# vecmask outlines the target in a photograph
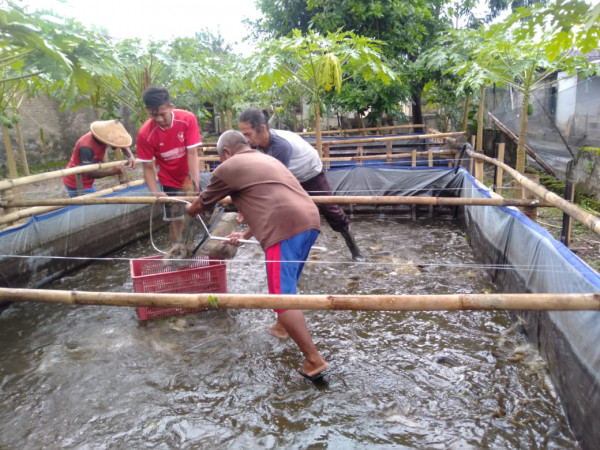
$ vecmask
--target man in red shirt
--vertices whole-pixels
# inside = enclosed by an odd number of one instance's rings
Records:
[[[187,111],[175,109],[168,91],[164,88],[150,87],[143,93],[143,100],[150,119],[146,121],[138,133],[136,147],[138,158],[142,163],[145,182],[150,192],[157,197],[168,195],[173,196],[182,195],[187,191],[200,192],[199,177],[199,165],[197,147],[202,144],[200,132],[195,115]],[[169,242],[176,243],[181,241],[185,214],[180,205],[165,204],[164,220],[170,221]],[[156,165],[158,168],[158,181],[160,188],[157,183]]]
[[[103,162],[108,146],[122,149],[128,157],[128,163],[114,167],[86,172],[81,174],[82,186],[78,187],[76,174],[63,176],[63,182],[70,197],[96,192],[94,185],[94,179],[123,174],[126,168],[135,168],[135,159],[130,149],[132,138],[123,126],[118,120],[93,121],[90,126],[90,131],[81,137],[76,144],[69,162],[66,168],[95,164]]]

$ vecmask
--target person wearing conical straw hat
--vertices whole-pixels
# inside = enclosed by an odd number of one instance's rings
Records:
[[[101,163],[108,147],[121,149],[128,156],[128,161],[114,167],[86,172],[81,174],[83,192],[78,187],[76,174],[63,176],[63,182],[70,197],[91,193],[95,192],[94,179],[123,174],[127,168],[135,169],[135,158],[130,148],[133,139],[119,120],[103,120],[92,122],[88,133],[78,139],[69,162],[66,168]]]
[[[202,142],[198,124],[195,115],[191,112],[174,108],[167,88],[153,86],[145,90],[143,96],[144,105],[149,117],[138,132],[136,146],[138,158],[142,163],[145,183],[151,194],[157,197],[185,195],[191,191],[196,193],[200,191],[200,179],[198,149]],[[170,222],[169,233],[169,243],[179,243],[182,239],[185,213],[181,204],[164,204],[164,220]],[[158,165],[158,173],[155,172]]]

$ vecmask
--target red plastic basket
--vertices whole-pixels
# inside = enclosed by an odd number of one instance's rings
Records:
[[[204,255],[196,257],[192,262],[186,261],[163,261],[162,255],[130,260],[130,268],[134,291],[140,293],[227,293],[226,272],[226,262],[211,260]],[[201,311],[207,308],[174,308],[152,307],[136,307],[138,319],[143,320],[158,318]],[[185,264],[185,267],[178,268],[179,264]]]

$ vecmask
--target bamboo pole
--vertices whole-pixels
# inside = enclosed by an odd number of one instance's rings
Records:
[[[549,203],[537,200],[502,198],[427,197],[408,196],[310,196],[315,204],[326,204],[330,203],[345,204],[376,205],[413,204],[439,206],[532,206],[542,207],[547,206],[555,206]],[[164,197],[141,196],[135,197],[107,197],[95,198],[99,195],[114,191],[110,189],[84,196],[69,198],[11,201],[1,201],[0,206],[16,206],[20,207],[43,206],[95,205],[118,204],[156,204],[176,203],[182,200],[192,202],[196,196]],[[218,203],[227,206],[232,203],[230,197],[226,197]]]
[[[572,219],[567,213],[563,213],[561,233],[560,239],[563,244],[569,247],[571,243]],[[571,180],[567,179],[565,183],[565,191],[564,198],[571,203],[574,201],[575,195],[575,184]]]
[[[508,173],[523,187],[529,190],[542,199],[565,212],[591,230],[600,235],[600,218],[588,213],[580,208],[532,181],[517,171],[506,165],[484,155],[468,150],[469,154],[474,158],[480,158],[492,164],[502,167],[504,171]]]
[[[497,167],[495,183],[496,183],[496,193],[501,195],[502,191],[503,177],[503,169],[499,166],[495,166]],[[498,143],[497,148],[497,159],[500,163],[504,163],[504,159],[505,145],[504,143]]]
[[[600,310],[600,293],[520,293],[425,295],[307,295],[211,294],[207,293],[195,294],[130,293],[0,288],[0,300],[34,302],[135,307],[139,306],[154,307],[209,308],[223,309],[291,309],[316,310],[411,311],[498,310],[563,311],[584,310]]]

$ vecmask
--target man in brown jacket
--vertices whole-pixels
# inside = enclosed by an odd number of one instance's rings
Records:
[[[236,131],[226,131],[219,139],[217,147],[221,163],[212,174],[209,185],[192,204],[186,206],[187,213],[193,216],[213,208],[218,201],[229,195],[238,210],[244,217],[249,227],[242,233],[236,232],[228,236],[232,245],[241,245],[239,240],[255,236],[265,252],[269,294],[295,294],[298,280],[311,247],[320,232],[320,222],[318,209],[292,173],[278,160],[251,148],[242,134]],[[274,310],[278,315],[277,324],[269,330],[278,337],[292,337],[306,358],[299,373],[311,382],[320,379],[328,366],[316,348],[306,324],[305,318],[301,310]]]

